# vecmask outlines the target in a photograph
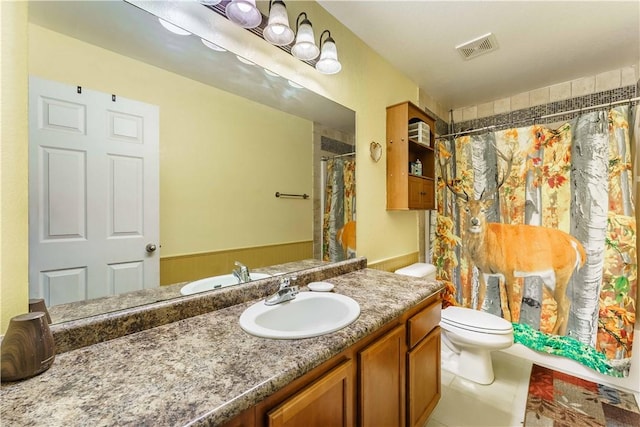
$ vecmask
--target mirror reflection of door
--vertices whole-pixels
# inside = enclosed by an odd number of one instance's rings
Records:
[[[30,77],[29,94],[29,280],[30,298],[43,298],[48,306],[95,298],[159,286],[159,183],[158,147],[159,143],[159,109],[155,106],[83,88]]]

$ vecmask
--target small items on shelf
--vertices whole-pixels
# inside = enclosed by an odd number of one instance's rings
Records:
[[[419,158],[414,162],[410,162],[409,165],[409,172],[411,175],[422,176],[423,174],[422,164]]]
[[[422,121],[417,121],[419,122],[409,123],[408,134],[409,138],[421,144],[426,146],[430,146],[430,126],[426,123]]]

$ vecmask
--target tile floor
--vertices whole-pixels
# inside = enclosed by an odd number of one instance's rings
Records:
[[[529,378],[533,362],[502,352],[493,352],[492,357],[496,380],[490,385],[481,385],[462,379],[443,369],[441,373],[442,384],[441,399],[424,427],[456,427],[479,426],[502,427],[523,426]]]

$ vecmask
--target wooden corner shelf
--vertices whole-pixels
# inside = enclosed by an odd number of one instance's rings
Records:
[[[434,134],[435,126],[435,119],[411,102],[407,101],[387,107],[386,127],[387,141],[387,210],[426,210],[435,209],[435,138]],[[409,126],[417,122],[424,122],[430,127],[429,140],[420,141],[409,137]],[[415,175],[410,173],[410,163],[418,160],[422,163],[422,175]]]

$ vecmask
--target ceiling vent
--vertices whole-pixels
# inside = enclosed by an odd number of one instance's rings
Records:
[[[486,53],[496,50],[498,46],[495,36],[491,33],[489,33],[468,42],[456,46],[456,49],[464,59],[471,59]]]

